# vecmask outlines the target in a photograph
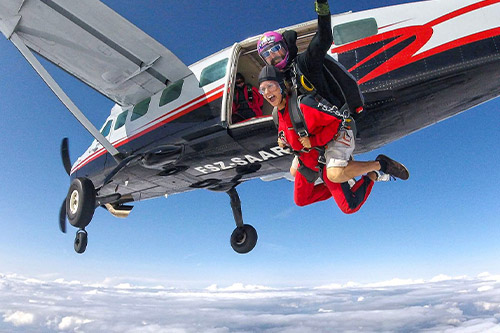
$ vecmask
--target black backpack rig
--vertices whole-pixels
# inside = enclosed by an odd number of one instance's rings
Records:
[[[292,83],[289,109],[290,117],[295,131],[299,137],[304,137],[309,135],[305,121],[302,112],[299,107],[301,99],[306,95],[312,95],[318,103],[318,110],[342,120],[341,128],[352,129],[355,135],[355,123],[352,114],[359,114],[363,111],[364,99],[356,80],[345,68],[344,66],[329,56],[325,56],[323,67],[327,74],[328,86],[331,88],[334,95],[338,96],[342,104],[340,109],[318,94],[315,88],[300,70],[295,60],[291,66],[291,79]],[[278,122],[277,109],[275,108],[272,113],[274,122],[278,127]]]

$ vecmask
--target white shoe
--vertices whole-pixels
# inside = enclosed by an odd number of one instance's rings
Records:
[[[378,171],[375,170],[374,172],[376,173],[377,177],[375,180],[377,182],[387,182],[393,180],[395,180],[395,177],[389,174],[386,174],[382,172]]]

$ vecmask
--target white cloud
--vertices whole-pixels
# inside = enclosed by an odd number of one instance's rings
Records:
[[[476,302],[475,304],[478,308],[479,306],[481,310],[492,311],[498,312],[500,308],[500,304],[499,303],[483,302]]]
[[[29,313],[21,311],[17,311],[13,312],[8,312],[3,316],[4,318],[4,322],[8,323],[12,323],[15,326],[23,326],[30,325],[33,323],[34,319],[34,315],[31,313]]]
[[[117,289],[134,289],[134,287],[129,283],[121,283],[117,285],[114,287]]]
[[[330,310],[321,308],[317,311],[320,313],[332,313],[333,311],[334,310]]]
[[[383,287],[389,287],[404,286],[416,284],[421,284],[425,282],[423,279],[414,280],[412,279],[405,279],[395,278],[393,279],[388,281],[384,281],[376,283],[371,283],[366,285],[366,287],[376,288]]]
[[[67,281],[66,280],[62,278],[59,278],[53,281],[56,283],[64,284],[77,285],[81,284],[81,282],[77,280]]]
[[[339,289],[343,288],[342,284],[334,283],[330,284],[317,287],[314,289]]]
[[[92,320],[85,319],[78,317],[72,316],[68,316],[63,318],[57,327],[61,330],[68,330],[70,329],[75,330],[79,329],[81,325],[86,324],[92,322]]]
[[[467,276],[463,276],[451,277],[443,274],[439,274],[441,275],[438,275],[429,280],[429,282],[440,282],[450,280],[463,280],[468,278]]]
[[[44,281],[17,275],[0,275],[0,313],[4,320],[0,324],[0,332],[19,331],[19,326],[28,325],[32,331],[57,332],[63,331],[110,332],[232,332],[281,332],[328,331],[332,326],[338,331],[366,331],[481,332],[500,333],[500,283],[489,274],[482,274],[476,278],[439,276],[427,281],[419,279],[394,279],[377,283],[361,284],[354,282],[330,284],[319,288],[271,288],[260,285],[248,285],[237,283],[227,286],[212,285],[202,290],[183,290],[161,286],[149,287],[144,286],[153,281],[142,282],[136,278],[132,280],[114,278],[99,284],[83,284],[76,281],[68,282],[62,279]]]
[[[257,285],[245,285],[241,283],[234,283],[234,284],[228,287],[223,288],[219,288],[216,284],[211,285],[205,289],[212,292],[236,292],[240,291],[247,292],[256,291],[271,290],[273,289],[265,286]]]

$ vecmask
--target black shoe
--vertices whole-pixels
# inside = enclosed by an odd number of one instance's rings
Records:
[[[402,164],[386,156],[381,154],[377,156],[376,160],[377,162],[378,160],[381,165],[381,171],[385,173],[385,174],[389,174],[395,177],[403,180],[407,180],[409,177],[409,172],[407,168]]]

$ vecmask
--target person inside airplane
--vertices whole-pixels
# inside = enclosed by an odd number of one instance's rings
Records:
[[[236,75],[235,86],[232,108],[232,122],[233,124],[253,117],[262,116],[263,97],[259,93],[258,89],[245,82],[245,78],[239,71]]]
[[[409,171],[400,163],[395,161],[384,155],[379,155],[375,161],[355,161],[351,158],[355,147],[354,134],[354,128],[349,128],[345,121],[334,116],[324,110],[324,104],[318,103],[312,95],[304,95],[300,102],[299,107],[307,127],[307,136],[299,136],[291,119],[292,110],[283,75],[278,69],[272,66],[265,66],[261,71],[258,79],[260,91],[266,101],[270,103],[275,109],[274,113],[278,119],[278,145],[283,148],[290,148],[297,157],[297,163],[291,167],[292,176],[295,172],[294,199],[298,206],[304,206],[333,197],[341,210],[347,214],[353,213],[359,210],[368,197],[375,181],[388,181],[392,178],[398,178],[406,181],[409,177]],[[351,188],[348,181],[358,176],[362,176]],[[319,177],[323,178],[323,184],[314,184]]]

